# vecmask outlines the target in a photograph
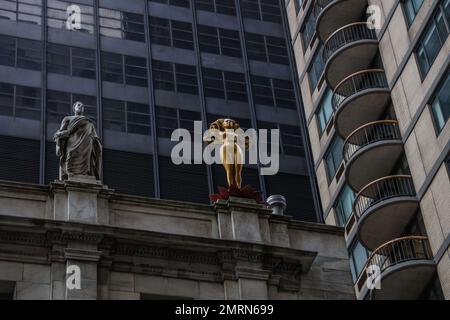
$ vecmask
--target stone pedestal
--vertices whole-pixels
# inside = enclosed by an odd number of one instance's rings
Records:
[[[266,208],[266,206],[262,204],[258,204],[255,200],[230,196],[229,200],[219,200],[216,202],[214,207],[218,215],[219,234],[220,238],[225,239],[249,242],[266,243],[270,243],[270,232],[268,223],[268,219],[272,214],[271,210]]]
[[[53,219],[58,220],[88,223],[108,224],[108,210],[103,206],[107,206],[107,199],[112,191],[107,187],[93,177],[89,176],[74,176],[64,181],[56,181],[51,184],[54,198],[53,205]]]

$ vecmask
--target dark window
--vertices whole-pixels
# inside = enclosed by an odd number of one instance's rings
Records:
[[[153,60],[152,63],[153,77],[154,85],[155,89],[159,89],[163,90],[174,91],[175,89],[174,82],[173,63],[163,61]]]
[[[152,43],[154,43],[167,46],[171,46],[186,49],[194,49],[193,41],[192,24],[190,23],[183,22],[154,17],[150,17],[150,29],[151,39]]]
[[[130,56],[125,56],[118,54],[106,52],[101,52],[102,60],[102,77],[104,81],[119,83],[137,86],[146,87],[147,85],[147,64],[145,58]]]
[[[156,106],[156,122],[158,135],[159,137],[170,138],[174,130],[180,128],[188,130],[193,134],[194,130],[194,121],[201,121],[201,116],[199,112],[196,112],[179,109],[169,108],[160,106]]]
[[[17,181],[29,183],[39,183],[39,172],[40,144],[39,140],[26,139],[14,137],[0,136],[0,179],[5,180]]]
[[[16,67],[34,70],[41,70],[41,43],[38,41],[22,39],[18,38],[17,41],[17,56]]]
[[[369,253],[359,241],[358,241],[353,244],[349,250],[350,265],[353,281],[356,282],[364,268],[364,267],[369,256]]]
[[[247,54],[249,59],[252,59],[265,62],[269,59],[267,59],[267,54],[265,44],[265,39],[263,35],[255,34],[251,33],[247,33],[245,34],[246,42]]]
[[[279,5],[278,1],[268,0],[242,0],[241,3],[242,9],[242,13],[245,18],[247,18],[277,23],[281,23],[281,14]]]
[[[147,67],[146,58],[137,57],[129,56],[124,56],[125,78],[125,83],[131,85],[139,86],[143,87],[147,87],[148,84],[147,79]]]
[[[281,138],[281,143],[283,154],[300,157],[305,157],[303,144],[302,137],[299,126],[295,126],[280,124],[279,126]]]
[[[439,4],[437,9],[427,26],[419,42],[416,52],[418,59],[422,77],[426,76],[445,42],[449,34],[450,28],[450,0],[445,0]]]
[[[346,185],[339,195],[337,201],[335,205],[336,215],[337,213],[337,219],[340,226],[345,226],[352,214],[353,207],[353,203],[355,199],[355,194],[353,190],[347,185]]]
[[[275,106],[275,103],[273,95],[271,80],[270,78],[261,77],[257,76],[251,76],[252,81],[252,85],[255,103],[258,104]]]
[[[103,153],[104,183],[117,192],[141,196],[150,197],[154,197],[154,184],[153,161],[153,156],[149,154],[142,154],[108,149],[104,149]]]
[[[283,38],[274,37],[268,36],[266,36],[266,42],[269,61],[273,63],[276,63],[288,65],[289,63],[285,41]]]
[[[14,67],[27,69],[41,71],[41,61],[42,63],[41,54],[42,46],[40,41],[31,40],[0,35],[0,64]]]
[[[162,3],[171,5],[176,6],[188,8],[190,7],[190,1],[188,0],[149,0],[152,2]]]
[[[225,84],[226,94],[227,95],[226,100],[244,101],[248,101],[247,100],[246,84],[244,74],[226,71],[224,71]]]
[[[272,79],[274,95],[276,104],[277,107],[281,108],[296,109],[296,104],[294,91],[292,81],[288,80],[275,79]]]
[[[96,97],[72,93],[51,90],[47,90],[47,103],[46,107],[47,117],[47,121],[50,123],[60,123],[63,118],[72,114],[72,107],[75,102],[80,101],[85,105],[85,110],[86,114],[92,121],[96,122],[97,118],[97,102]]]
[[[48,43],[47,48],[47,64],[49,72],[54,73],[69,75],[86,78],[95,79],[96,75],[95,64],[96,59],[94,50],[66,46]]]
[[[253,94],[254,92],[255,103],[259,104],[276,106],[281,108],[296,109],[296,103],[294,91],[293,86],[291,81],[271,78],[267,78],[258,76],[252,76]]]
[[[267,62],[289,65],[289,62],[284,38],[273,37],[260,35],[251,33],[246,33],[247,52],[250,59]]]
[[[202,68],[204,91],[205,96],[225,99],[225,91],[222,72],[220,70],[216,70],[207,68]]]
[[[179,201],[195,202],[200,203],[209,203],[208,194],[208,185],[207,170],[205,165],[191,165],[187,164],[175,165],[169,157],[159,157],[160,185],[161,198]]]
[[[323,60],[322,49],[322,45],[320,45],[317,49],[312,59],[312,62],[308,72],[311,90],[314,91],[318,84],[324,70],[325,64]]]
[[[175,68],[176,84],[177,92],[187,93],[194,94],[194,95],[198,94],[198,89],[197,80],[196,67],[194,66],[179,64],[174,64]]]
[[[317,20],[316,10],[313,8],[307,13],[307,16],[304,23],[304,27],[300,30],[302,39],[304,51],[306,51],[306,49],[310,44],[312,40],[315,33],[316,24]]]
[[[423,0],[405,0],[404,3],[405,13],[408,23],[408,25],[411,25],[413,22],[415,18],[423,3]]]
[[[207,52],[235,57],[241,57],[241,49],[239,37],[239,33],[237,31],[206,26],[202,25],[198,25],[198,31],[200,50],[204,52]]]
[[[0,83],[0,115],[40,121],[41,99],[41,92],[40,88],[34,88],[25,86],[13,85],[4,83]]]
[[[319,131],[320,135],[322,135],[331,119],[333,114],[333,109],[332,102],[333,92],[331,89],[327,88],[321,101],[317,112]]]
[[[339,137],[335,137],[325,157],[328,175],[331,181],[334,176],[335,176],[338,169],[343,159],[343,140]]]
[[[450,71],[447,71],[443,78],[442,84],[438,87],[437,92],[434,98],[431,103],[432,112],[435,123],[439,133],[443,129],[450,117]]]
[[[206,11],[218,13],[222,14],[235,16],[236,15],[236,11],[235,4],[234,0],[196,0],[196,6],[197,10],[201,10]]]
[[[0,19],[8,19],[6,20],[25,22],[41,25],[42,23],[41,19],[42,13],[42,0],[2,0],[0,3]]]
[[[168,62],[153,60],[153,69],[154,85],[156,89],[166,90],[197,95],[198,93],[197,70],[195,66],[193,66]]]
[[[150,126],[150,113],[149,106],[145,104],[108,99],[104,98],[103,101],[103,124],[105,129],[143,135],[151,135]]]
[[[222,99],[238,101],[247,101],[246,84],[244,74],[232,72],[218,70],[206,68],[203,68],[203,79],[205,96],[210,97],[222,98]]]
[[[93,34],[95,29],[94,14],[94,10],[93,6],[79,3],[76,1],[71,1],[69,2],[57,0],[47,0],[47,26],[51,28],[61,29],[65,29],[77,32],[83,32]],[[66,26],[68,16],[67,12],[67,8],[72,5],[76,5],[79,7],[82,14],[81,17],[81,22],[80,29],[67,29],[67,24]]]
[[[0,83],[0,115],[5,116],[13,117],[14,115],[14,92],[15,90],[14,85],[10,84],[2,83]]]
[[[132,40],[134,41],[145,42],[145,34],[144,15],[120,11],[116,10],[103,8],[99,8],[100,34],[104,36],[122,39]]]

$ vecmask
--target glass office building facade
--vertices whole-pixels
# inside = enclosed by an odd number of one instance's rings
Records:
[[[243,185],[250,184],[267,195],[280,194],[286,196],[288,203],[287,213],[303,220],[318,221],[320,216],[315,181],[311,181],[308,139],[302,124],[304,119],[291,49],[283,3],[276,0],[124,0],[0,0],[0,179],[39,184],[47,184],[58,178],[58,164],[53,137],[63,117],[71,113],[71,105],[76,101],[85,102],[89,116],[94,120],[103,143],[103,182],[118,192],[134,195],[192,202],[209,203],[208,194],[217,191],[217,186],[226,184],[225,174],[220,166],[192,165],[174,165],[170,158],[172,145],[170,138],[173,129],[184,128],[193,131],[193,121],[202,121],[204,127],[219,117],[230,117],[237,120],[243,128],[280,129],[280,172],[273,176],[258,175],[259,166],[245,168]]]

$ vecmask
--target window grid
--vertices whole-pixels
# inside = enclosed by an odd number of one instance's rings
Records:
[[[250,33],[246,33],[247,52],[250,59],[261,61],[281,64],[288,65],[289,63],[285,41],[283,38],[273,37]]]
[[[103,98],[103,125],[106,130],[118,131],[130,134],[151,135],[150,124],[150,110],[148,105],[139,103]]]
[[[95,96],[91,96],[73,93],[51,90],[47,90],[47,103],[46,107],[47,117],[47,122],[52,123],[59,124],[63,118],[72,114],[72,107],[75,102],[80,101],[85,105],[85,110],[88,117],[96,124],[97,118],[97,100]]]
[[[157,60],[153,60],[152,66],[154,78],[154,85],[155,89],[158,89],[170,91],[175,91],[181,93],[186,93],[196,95],[198,95],[198,87],[196,66],[193,66],[162,61]]]
[[[136,86],[147,87],[148,83],[146,58],[123,55],[102,51],[101,55],[102,59],[101,68],[102,66],[102,76],[104,81],[119,83]]]
[[[93,6],[79,3],[76,1],[67,2],[58,0],[47,0],[47,25],[49,28],[62,29],[67,29],[66,23],[67,21],[67,8],[73,4],[78,5],[82,13],[81,20],[81,28],[76,30],[78,32],[83,32],[93,34],[95,29],[94,16],[94,10]]]
[[[242,9],[242,13],[245,18],[260,20],[270,22],[281,23],[281,15],[280,8],[277,1],[265,0],[242,0],[241,3]]]
[[[336,136],[333,140],[333,141],[325,157],[326,165],[329,178],[330,182],[333,179],[337,172],[343,160],[343,141],[340,137]]]
[[[203,68],[202,74],[203,78],[205,96],[219,98],[227,100],[238,101],[248,101],[247,96],[246,87],[246,83],[244,74],[233,72],[219,70],[207,68]]]
[[[0,64],[9,66],[14,67],[28,69],[37,71],[41,71],[42,60],[41,56],[42,46],[39,41],[12,37],[8,36],[0,35]]]
[[[40,120],[41,98],[41,89],[30,87],[4,83],[0,83],[0,115],[16,118],[35,120]]]
[[[416,49],[416,54],[418,61],[420,71],[423,79],[425,78],[443,46],[450,32],[450,0],[443,0],[436,10],[432,18],[428,23]]]
[[[180,7],[189,8],[190,6],[190,1],[188,0],[151,0],[149,1],[159,3],[166,4]]]
[[[95,65],[96,63],[95,51],[90,49],[78,48],[49,43],[47,46],[47,62],[48,72],[93,79],[96,79],[96,69]]]
[[[255,98],[255,103],[265,105],[270,105],[279,108],[296,109],[296,102],[293,85],[290,80],[284,80],[272,78],[268,78],[259,76],[251,76],[252,81],[254,98]]]
[[[13,21],[25,22],[40,25],[42,24],[42,0],[2,0],[2,6],[0,10],[0,19],[7,19]]]
[[[181,109],[171,108],[159,106],[156,106],[156,118],[158,137],[170,138],[174,130],[180,128],[188,130],[192,135],[194,132],[194,121],[201,121],[201,116],[199,112],[190,111]]]
[[[236,9],[235,5],[234,0],[196,0],[196,9],[206,11],[218,13],[227,15],[236,16]]]
[[[184,22],[154,17],[150,17],[150,29],[151,39],[152,43],[168,46],[191,50],[195,49],[194,48],[192,26],[192,24]]]
[[[135,41],[141,42],[145,42],[145,29],[144,16],[142,15],[128,12],[124,12],[116,10],[103,8],[99,8],[99,16],[100,34],[104,36]]]

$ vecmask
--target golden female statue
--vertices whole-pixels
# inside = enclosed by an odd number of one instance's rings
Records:
[[[241,187],[242,175],[242,171],[245,158],[244,150],[240,144],[240,138],[236,131],[241,127],[235,120],[229,119],[218,119],[210,125],[209,129],[214,132],[214,137],[220,137],[219,141],[212,140],[206,140],[207,143],[218,143],[222,144],[220,148],[220,159],[226,172],[228,185],[229,187],[234,186],[240,189]],[[246,139],[244,148],[248,151],[249,143],[248,138]]]

